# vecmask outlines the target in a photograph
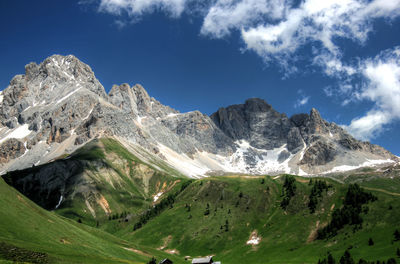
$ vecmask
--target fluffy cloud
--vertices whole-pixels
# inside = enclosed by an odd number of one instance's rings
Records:
[[[350,86],[347,91],[343,91],[343,94],[347,93],[352,95],[352,100],[367,100],[373,102],[373,108],[368,111],[364,116],[353,119],[349,126],[344,126],[347,130],[358,138],[367,140],[378,136],[385,128],[385,126],[396,120],[400,120],[400,46],[390,50],[384,51],[373,59],[369,59],[362,61],[358,67],[358,71],[363,84],[357,87]]]
[[[315,43],[317,57],[321,54],[325,53],[325,57],[330,55],[330,59],[326,61],[328,70],[333,67],[342,67],[340,62],[341,50],[335,43],[335,38],[346,38],[363,44],[367,38],[368,34],[372,29],[372,20],[375,18],[382,18],[391,19],[400,15],[400,0],[392,0],[388,1],[380,0],[369,1],[355,0],[305,0],[299,7],[289,9],[285,14],[284,18],[277,23],[262,23],[256,26],[242,29],[242,37],[245,42],[248,49],[253,50],[258,54],[267,60],[287,58],[305,44]],[[350,70],[344,68],[340,70]]]
[[[219,0],[210,6],[205,17],[201,30],[201,33],[205,35],[209,35],[213,37],[220,38],[230,34],[231,30],[239,30],[244,27],[250,27],[255,24],[263,23],[265,19],[272,21],[277,21],[283,18],[289,6],[289,2],[284,0],[244,0],[240,1],[234,0]]]

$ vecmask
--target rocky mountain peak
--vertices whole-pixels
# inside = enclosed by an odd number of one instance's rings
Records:
[[[133,115],[134,118],[140,118],[145,117],[160,118],[172,113],[177,113],[179,112],[167,106],[162,105],[162,104],[153,98],[150,97],[145,89],[139,84],[137,84],[131,87],[129,84],[125,83],[120,85],[114,85],[111,90],[109,94],[109,101],[114,105],[120,108],[126,113]]]
[[[274,110],[265,100],[257,98],[252,98],[247,100],[244,104],[229,106],[225,108],[221,108],[215,113],[211,115],[211,117],[218,127],[234,140],[245,140],[249,142],[251,146],[263,149],[271,149],[279,147],[286,143],[286,138],[290,128],[290,122],[285,114],[281,114]]]
[[[244,106],[245,110],[252,112],[265,112],[271,110],[272,110],[272,106],[268,104],[265,100],[258,98],[251,98],[246,100]]]
[[[312,108],[310,112],[310,127],[312,131],[312,133],[329,133],[329,131],[326,125],[328,125],[328,123],[322,119],[321,115],[320,115],[319,111],[314,108]]]

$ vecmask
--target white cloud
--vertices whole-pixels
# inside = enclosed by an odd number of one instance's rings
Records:
[[[297,100],[294,107],[297,108],[304,105],[308,103],[310,97],[308,96],[303,96],[303,97]]]
[[[101,0],[99,8],[100,11],[107,12],[116,15],[121,15],[124,11],[128,13],[129,16],[140,16],[146,13],[151,13],[158,9],[165,12],[174,17],[179,17],[185,9],[186,0]]]
[[[239,30],[243,27],[251,26],[258,23],[262,23],[264,19],[275,21],[283,18],[291,2],[283,0],[244,0],[240,1],[234,0],[217,0],[214,4],[210,6],[203,23],[201,30],[202,34],[220,38],[230,34],[231,30]]]
[[[354,91],[352,91],[355,96],[354,100],[367,100],[374,103],[373,108],[366,113],[363,117],[356,118],[351,121],[350,125],[344,127],[355,136],[361,139],[370,139],[376,137],[384,130],[385,126],[392,122],[400,119],[400,46],[390,50],[384,51],[373,59],[368,59],[362,62],[359,67],[360,76],[364,79],[364,84]]]
[[[248,49],[253,50],[258,54],[267,60],[276,59],[279,61],[283,58],[287,59],[301,47],[310,43],[316,43],[317,60],[326,63],[327,73],[330,74],[330,71],[336,70],[352,72],[353,69],[344,67],[340,62],[341,50],[335,43],[335,38],[346,38],[361,43],[365,42],[369,33],[372,29],[372,19],[377,18],[385,18],[389,19],[394,18],[400,15],[400,0],[390,0],[386,1],[380,0],[369,1],[357,0],[305,0],[299,7],[290,9],[286,13],[284,18],[277,23],[260,23],[259,25],[242,29],[242,37],[245,42]]]
[[[298,99],[297,100],[295,104],[294,103],[294,108],[297,108],[307,104],[310,98],[310,96],[307,96],[305,95],[303,90],[301,89],[299,89],[297,93],[300,95],[300,98]]]

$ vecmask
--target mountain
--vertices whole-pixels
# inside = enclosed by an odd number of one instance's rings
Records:
[[[289,173],[301,175],[326,173],[352,169],[364,166],[398,161],[397,157],[381,147],[357,140],[336,124],[324,121],[316,109],[312,109],[310,114],[300,114],[289,117],[276,111],[263,100],[255,98],[247,100],[244,104],[221,108],[209,117],[197,111],[182,113],[162,104],[150,96],[141,85],[114,85],[108,95],[95,76],[90,67],[71,55],[67,56],[53,55],[39,64],[31,63],[25,66],[25,74],[15,76],[8,87],[0,93],[0,173],[41,165],[69,154],[96,138],[112,137],[150,164],[164,162],[188,177],[200,177],[210,173],[219,174],[230,172],[258,174],[270,174]]]

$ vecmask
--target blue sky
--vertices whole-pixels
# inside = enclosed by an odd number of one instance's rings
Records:
[[[55,54],[72,54],[91,66],[96,75],[108,92],[114,83],[142,84],[151,96],[168,105],[183,112],[197,109],[209,115],[220,107],[244,102],[249,97],[261,97],[279,111],[290,115],[300,112],[309,112],[312,107],[317,108],[325,119],[343,125],[357,137],[383,146],[400,156],[400,47],[400,0],[332,0],[322,1],[310,0],[298,1],[264,0],[100,0],[78,1],[45,0],[41,1],[14,0],[0,2],[0,89],[5,89],[14,75],[24,73],[24,65],[32,61],[39,63],[49,56]]]

